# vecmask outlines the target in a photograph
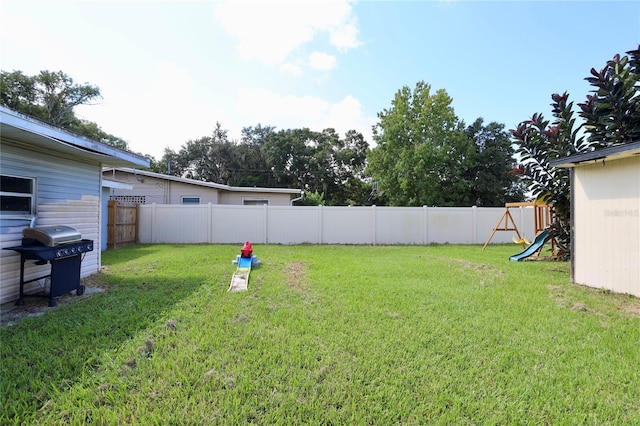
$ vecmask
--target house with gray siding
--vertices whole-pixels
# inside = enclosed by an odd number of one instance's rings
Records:
[[[72,133],[45,123],[7,108],[0,106],[0,176],[2,180],[0,195],[2,199],[0,213],[0,248],[20,246],[23,229],[30,226],[63,225],[71,227],[78,231],[84,239],[94,240],[95,250],[86,253],[81,265],[81,278],[98,272],[101,266],[100,247],[102,243],[101,226],[106,219],[102,209],[101,195],[103,191],[102,167],[148,167],[149,163],[146,158]],[[20,255],[12,250],[0,250],[0,303],[17,299],[19,291]],[[31,261],[25,263],[25,281],[46,274],[50,265],[37,265]],[[24,291],[32,292],[45,285],[42,280],[29,283]]]
[[[206,182],[192,179],[123,167],[107,168],[103,171],[103,179],[110,181],[134,186],[132,190],[112,187],[110,199],[141,204],[193,204],[255,205],[286,206],[302,196],[302,190],[287,188],[237,187],[211,182]]]
[[[640,142],[635,142],[562,158],[549,162],[553,167],[569,168],[571,183],[571,222],[572,234],[571,282],[640,297]]]

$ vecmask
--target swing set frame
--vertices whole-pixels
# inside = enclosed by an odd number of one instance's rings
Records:
[[[493,229],[491,234],[483,247],[483,251],[490,242],[497,231],[514,231],[518,237],[518,241],[522,244],[523,249],[527,247],[509,210],[510,208],[523,207],[534,207],[534,237],[551,225],[553,218],[553,213],[552,206],[548,204],[542,204],[534,202],[512,202],[510,203],[505,203],[505,210]],[[555,252],[555,242],[552,238],[552,252]]]

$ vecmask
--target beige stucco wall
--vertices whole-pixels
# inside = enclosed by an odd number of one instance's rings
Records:
[[[635,157],[578,167],[574,169],[574,262],[574,282],[590,286],[634,295],[640,297],[640,157]]]
[[[146,196],[146,204],[181,204],[181,197],[185,196],[192,197],[200,197],[202,205],[209,203],[218,204],[218,189],[193,185],[152,177],[132,174],[127,172],[117,171],[109,171],[104,173],[104,178],[133,185],[134,189],[130,190],[112,188],[111,195],[118,196]]]
[[[182,204],[182,197],[200,197],[200,204],[215,204],[242,205],[244,200],[269,199],[268,204],[275,206],[289,205],[292,195],[287,193],[228,191],[226,190],[173,181],[159,178],[132,174],[132,173],[116,170],[103,173],[104,178],[133,185],[133,190],[128,190],[112,188],[110,196],[145,196],[145,204]]]
[[[236,205],[243,205],[245,200],[255,200],[268,199],[268,205],[273,206],[285,206],[290,205],[291,194],[272,193],[260,192],[235,192],[221,191],[219,199],[219,204]]]

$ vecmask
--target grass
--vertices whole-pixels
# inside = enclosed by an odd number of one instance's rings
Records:
[[[248,292],[227,293],[239,247],[226,245],[139,245],[103,253],[104,272],[98,278],[110,290],[1,329],[1,424],[383,424],[640,424],[640,301],[636,298],[569,284],[569,263],[507,261],[515,246],[492,246],[483,252],[479,246],[256,246],[255,252],[264,264],[252,272]]]

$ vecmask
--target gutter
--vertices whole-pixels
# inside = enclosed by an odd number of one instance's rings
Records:
[[[304,198],[304,191],[301,191],[301,196],[290,200],[290,205],[293,206],[294,204],[294,202],[301,200]]]

